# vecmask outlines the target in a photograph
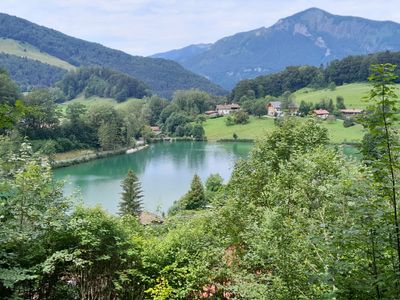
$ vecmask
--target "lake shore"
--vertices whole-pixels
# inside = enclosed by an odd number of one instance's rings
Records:
[[[65,153],[61,153],[56,156],[55,160],[51,164],[53,169],[56,169],[70,166],[90,161],[97,159],[104,158],[117,155],[134,153],[145,149],[149,147],[149,145],[144,145],[134,148],[126,147],[114,150],[106,151],[85,150],[79,151],[73,151]],[[58,155],[59,159],[56,159]],[[67,157],[64,159],[62,158]]]

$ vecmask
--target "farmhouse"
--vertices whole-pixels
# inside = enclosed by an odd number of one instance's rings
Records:
[[[228,115],[232,112],[234,112],[240,110],[240,105],[238,104],[233,103],[231,104],[218,105],[216,106],[216,110],[218,114],[219,115]]]
[[[214,117],[218,116],[218,112],[214,110],[208,110],[210,111],[205,111],[205,112],[204,114],[210,117]]]
[[[318,110],[314,110],[313,113],[316,116],[322,119],[327,119],[329,115],[329,112],[327,110],[321,109],[316,109]]]
[[[283,113],[281,109],[281,102],[277,101],[275,101],[267,104],[266,109],[267,107],[267,112],[268,116],[274,117],[279,116]]]
[[[341,109],[340,111],[344,117],[350,117],[361,114],[364,111],[361,109]]]
[[[150,127],[152,131],[155,135],[157,135],[161,134],[161,130],[159,126],[152,126]]]

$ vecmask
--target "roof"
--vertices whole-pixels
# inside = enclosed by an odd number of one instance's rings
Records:
[[[340,110],[343,114],[344,113],[358,114],[363,112],[363,109],[342,109]]]
[[[216,108],[218,110],[225,110],[236,109],[240,109],[240,105],[235,103],[231,103],[233,104],[229,104],[217,105]]]
[[[312,111],[315,113],[313,114],[320,115],[329,115],[329,111],[323,109],[320,109]]]
[[[273,106],[271,107],[277,108],[275,109],[280,109],[281,107],[281,102],[279,101],[273,101],[268,104]]]
[[[152,131],[160,131],[160,127],[158,126],[152,126],[150,127]]]
[[[210,111],[205,111],[205,114],[209,115],[207,114],[213,114],[217,113],[217,112],[213,110],[208,110]]]
[[[162,217],[161,217],[156,214],[145,211],[141,213],[139,217],[139,222],[143,225],[155,224],[159,224],[163,223],[163,221]]]

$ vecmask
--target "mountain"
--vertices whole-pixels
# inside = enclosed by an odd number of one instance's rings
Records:
[[[190,45],[186,47],[179,49],[172,50],[164,53],[152,55],[151,57],[156,58],[162,58],[171,60],[176,61],[182,64],[187,61],[193,57],[200,55],[205,52],[211,49],[212,44],[197,44],[195,45]]]
[[[226,93],[223,89],[205,78],[187,70],[174,61],[164,59],[135,56],[94,43],[71,37],[55,30],[40,26],[20,18],[0,13],[0,48],[0,52],[13,56],[35,61],[53,67],[66,70],[77,67],[97,65],[115,70],[131,76],[143,82],[159,95],[170,98],[175,90],[197,88],[213,94],[220,95]],[[35,70],[31,67],[25,72],[30,72],[33,78]],[[6,63],[0,66],[7,68]],[[14,73],[10,71],[12,78]]]
[[[255,30],[240,33],[220,39],[215,43],[207,46],[207,51],[191,51],[192,55],[185,48],[173,51],[173,55],[169,52],[153,55],[160,58],[169,57],[195,73],[200,74],[228,89],[232,88],[237,82],[243,79],[253,78],[257,76],[279,71],[290,65],[303,65],[307,64],[316,66],[351,55],[365,54],[387,50],[400,50],[400,24],[388,21],[374,21],[357,17],[333,15],[318,8],[311,8],[294,15],[280,20],[272,26],[268,28],[263,27]]]

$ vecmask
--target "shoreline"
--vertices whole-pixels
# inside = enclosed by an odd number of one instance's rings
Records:
[[[115,150],[96,152],[75,157],[70,159],[60,160],[56,160],[51,163],[52,169],[62,168],[83,163],[103,158],[124,154],[132,154],[143,150],[149,148],[150,144],[145,145],[134,148],[127,148],[127,147]],[[201,140],[172,138],[168,140],[152,140],[151,143],[157,143],[164,142],[168,143],[175,142],[196,142],[219,143],[256,143],[256,139],[227,139],[209,140],[205,139]],[[342,143],[329,143],[333,146],[352,146],[354,147],[360,144],[357,142],[344,142]]]
[[[87,154],[75,157],[70,159],[60,160],[56,160],[51,163],[51,167],[53,170],[83,163],[103,158],[124,154],[129,154],[138,152],[143,150],[149,147],[148,143],[147,145],[140,146],[136,148],[127,148],[129,147],[122,148],[115,150],[95,152],[90,154]]]

